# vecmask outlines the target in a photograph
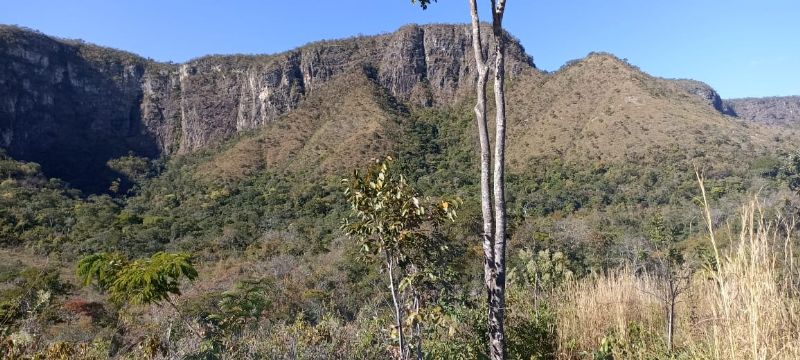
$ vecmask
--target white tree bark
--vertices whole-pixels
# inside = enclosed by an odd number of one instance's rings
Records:
[[[407,352],[403,328],[403,322],[402,311],[398,297],[397,290],[393,273],[394,263],[393,258],[390,253],[386,250],[386,263],[390,287],[395,313],[396,325],[398,333],[399,343],[399,359],[403,360],[407,359]]]
[[[469,0],[472,29],[472,40],[477,70],[475,113],[479,132],[481,172],[481,204],[483,220],[484,280],[487,289],[489,353],[491,360],[505,359],[506,354],[504,332],[506,228],[505,192],[504,180],[505,130],[506,125],[504,84],[505,76],[504,66],[505,62],[505,35],[502,29],[502,21],[505,9],[505,0],[492,0],[492,28],[495,41],[495,76],[494,90],[496,105],[494,167],[493,172],[490,166],[491,154],[486,118],[486,93],[485,89],[488,78],[488,66],[481,42],[479,13],[476,0]]]

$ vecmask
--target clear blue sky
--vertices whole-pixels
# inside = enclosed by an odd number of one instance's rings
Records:
[[[556,70],[566,61],[584,56],[591,51],[609,51],[656,76],[694,78],[711,84],[725,97],[800,95],[800,0],[508,0],[506,28],[520,39],[539,67],[546,70]],[[158,60],[180,62],[210,53],[274,53],[290,49],[311,41],[393,31],[405,23],[464,23],[468,21],[467,0],[441,0],[424,12],[412,6],[409,0],[190,0],[0,0],[0,23],[25,26],[53,35],[84,40],[129,51]],[[485,10],[489,0],[480,0]]]

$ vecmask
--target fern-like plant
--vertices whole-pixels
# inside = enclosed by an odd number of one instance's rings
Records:
[[[180,282],[184,279],[191,281],[195,280],[198,274],[192,263],[191,255],[184,253],[173,253],[159,252],[150,257],[131,261],[123,255],[118,253],[98,253],[87,256],[80,260],[77,266],[77,275],[85,285],[93,284],[109,295],[109,299],[117,305],[132,304],[142,305],[168,303],[180,314],[182,313],[172,300],[171,295],[180,295]],[[186,325],[200,337],[200,332],[187,321]]]
[[[120,304],[158,304],[164,301],[171,302],[170,295],[181,295],[179,287],[181,279],[185,278],[191,281],[196,279],[198,274],[192,264],[190,255],[185,253],[171,253],[159,252],[148,258],[130,261],[119,253],[100,253],[87,256],[78,263],[77,273],[86,286],[93,283],[100,289],[108,293],[111,301]]]

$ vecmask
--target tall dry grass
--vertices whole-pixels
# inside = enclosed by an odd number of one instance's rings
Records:
[[[603,339],[613,339],[615,359],[656,359],[679,358],[724,360],[733,359],[755,360],[800,359],[800,280],[794,257],[798,243],[792,232],[795,222],[776,215],[769,216],[756,198],[742,206],[740,222],[732,226],[739,229],[738,236],[718,241],[716,228],[711,224],[710,208],[704,196],[703,216],[708,226],[708,240],[713,251],[713,258],[707,266],[696,271],[686,292],[678,300],[675,348],[671,354],[665,346],[665,312],[661,301],[653,295],[659,285],[657,278],[639,274],[625,268],[572,283],[565,286],[555,306],[561,359],[581,358],[581,351],[596,349]],[[704,195],[702,178],[697,177]],[[728,244],[724,249],[719,246],[720,242]]]
[[[638,340],[630,337],[645,334],[656,334],[663,331],[664,317],[663,306],[658,299],[650,295],[658,286],[656,279],[650,276],[637,276],[628,268],[623,268],[604,275],[596,275],[584,280],[568,284],[562,290],[561,298],[556,307],[559,351],[561,358],[571,359],[580,357],[582,351],[597,348],[602,339],[613,337],[617,343],[630,344]],[[651,344],[658,347],[662,344]]]
[[[698,293],[707,295],[700,299],[708,320],[690,340],[695,341],[693,348],[697,350],[705,348],[711,350],[702,355],[714,359],[746,359],[757,360],[780,359],[800,359],[800,299],[796,290],[800,280],[794,266],[794,247],[798,246],[793,235],[794,221],[776,216],[769,220],[758,200],[754,199],[742,207],[739,237],[731,240],[731,246],[725,251],[718,248],[713,227],[710,222],[709,206],[706,200],[702,179],[697,176],[704,196],[704,207],[710,238],[714,247],[716,266],[703,272],[710,280],[696,283]]]

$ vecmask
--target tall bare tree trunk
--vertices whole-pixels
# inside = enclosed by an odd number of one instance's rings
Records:
[[[424,356],[423,348],[422,333],[421,323],[417,320],[413,320],[413,325],[414,335],[416,338],[417,345],[416,346],[416,356],[417,360],[423,360]],[[419,314],[421,306],[420,294],[416,291],[414,291],[414,301],[413,305],[414,307],[414,311]]]
[[[395,285],[395,279],[393,275],[394,261],[390,253],[386,250],[386,263],[390,286],[390,290],[392,297],[395,313],[396,325],[398,333],[399,343],[399,350],[400,360],[404,360],[407,358],[406,353],[406,347],[404,333],[402,324],[403,320],[402,315],[402,311],[399,300],[398,301],[397,289]]]
[[[494,166],[494,212],[495,219],[494,252],[494,264],[495,278],[494,287],[491,292],[490,313],[494,317],[490,319],[490,341],[491,351],[490,355],[493,360],[505,359],[506,354],[504,332],[505,294],[505,276],[506,264],[505,260],[506,244],[506,213],[504,177],[506,124],[504,83],[505,75],[505,35],[502,29],[502,22],[506,0],[493,1],[493,17],[492,26],[495,43],[495,74],[494,89],[496,112],[496,128]]]
[[[505,0],[492,0],[492,27],[495,40],[495,83],[494,87],[496,104],[496,130],[494,162],[494,171],[492,175],[490,148],[486,117],[486,85],[488,78],[488,66],[481,42],[479,13],[477,7],[477,0],[469,0],[472,29],[472,40],[477,70],[476,93],[477,97],[475,111],[479,134],[481,173],[481,200],[483,221],[484,280],[487,289],[488,317],[488,328],[490,359],[495,360],[504,359],[506,354],[504,334],[505,280],[506,224],[504,175],[505,135],[505,97],[504,88],[505,38],[502,28],[502,20],[505,8]]]
[[[476,86],[477,100],[474,110],[477,122],[479,136],[480,150],[481,182],[481,203],[483,223],[482,243],[484,252],[484,280],[488,290],[494,278],[494,243],[493,239],[494,231],[493,202],[491,192],[490,147],[486,115],[486,84],[488,80],[488,69],[481,42],[481,32],[476,0],[470,0],[472,20],[472,35],[473,49],[476,61],[477,77]]]
[[[488,78],[488,69],[481,42],[481,32],[476,0],[470,0],[472,20],[472,37],[473,49],[476,61],[477,75],[476,89],[477,101],[474,110],[476,117],[479,135],[480,149],[481,179],[481,199],[483,223],[483,248],[487,266],[493,265],[493,248],[494,222],[492,208],[490,165],[491,161],[490,154],[490,147],[486,116],[486,85]],[[493,271],[487,271],[486,276],[490,275]]]
[[[666,299],[667,301],[666,307],[667,313],[667,341],[668,351],[672,352],[674,339],[675,325],[675,315],[677,298],[680,290],[675,278],[670,274],[667,282],[668,288]]]

